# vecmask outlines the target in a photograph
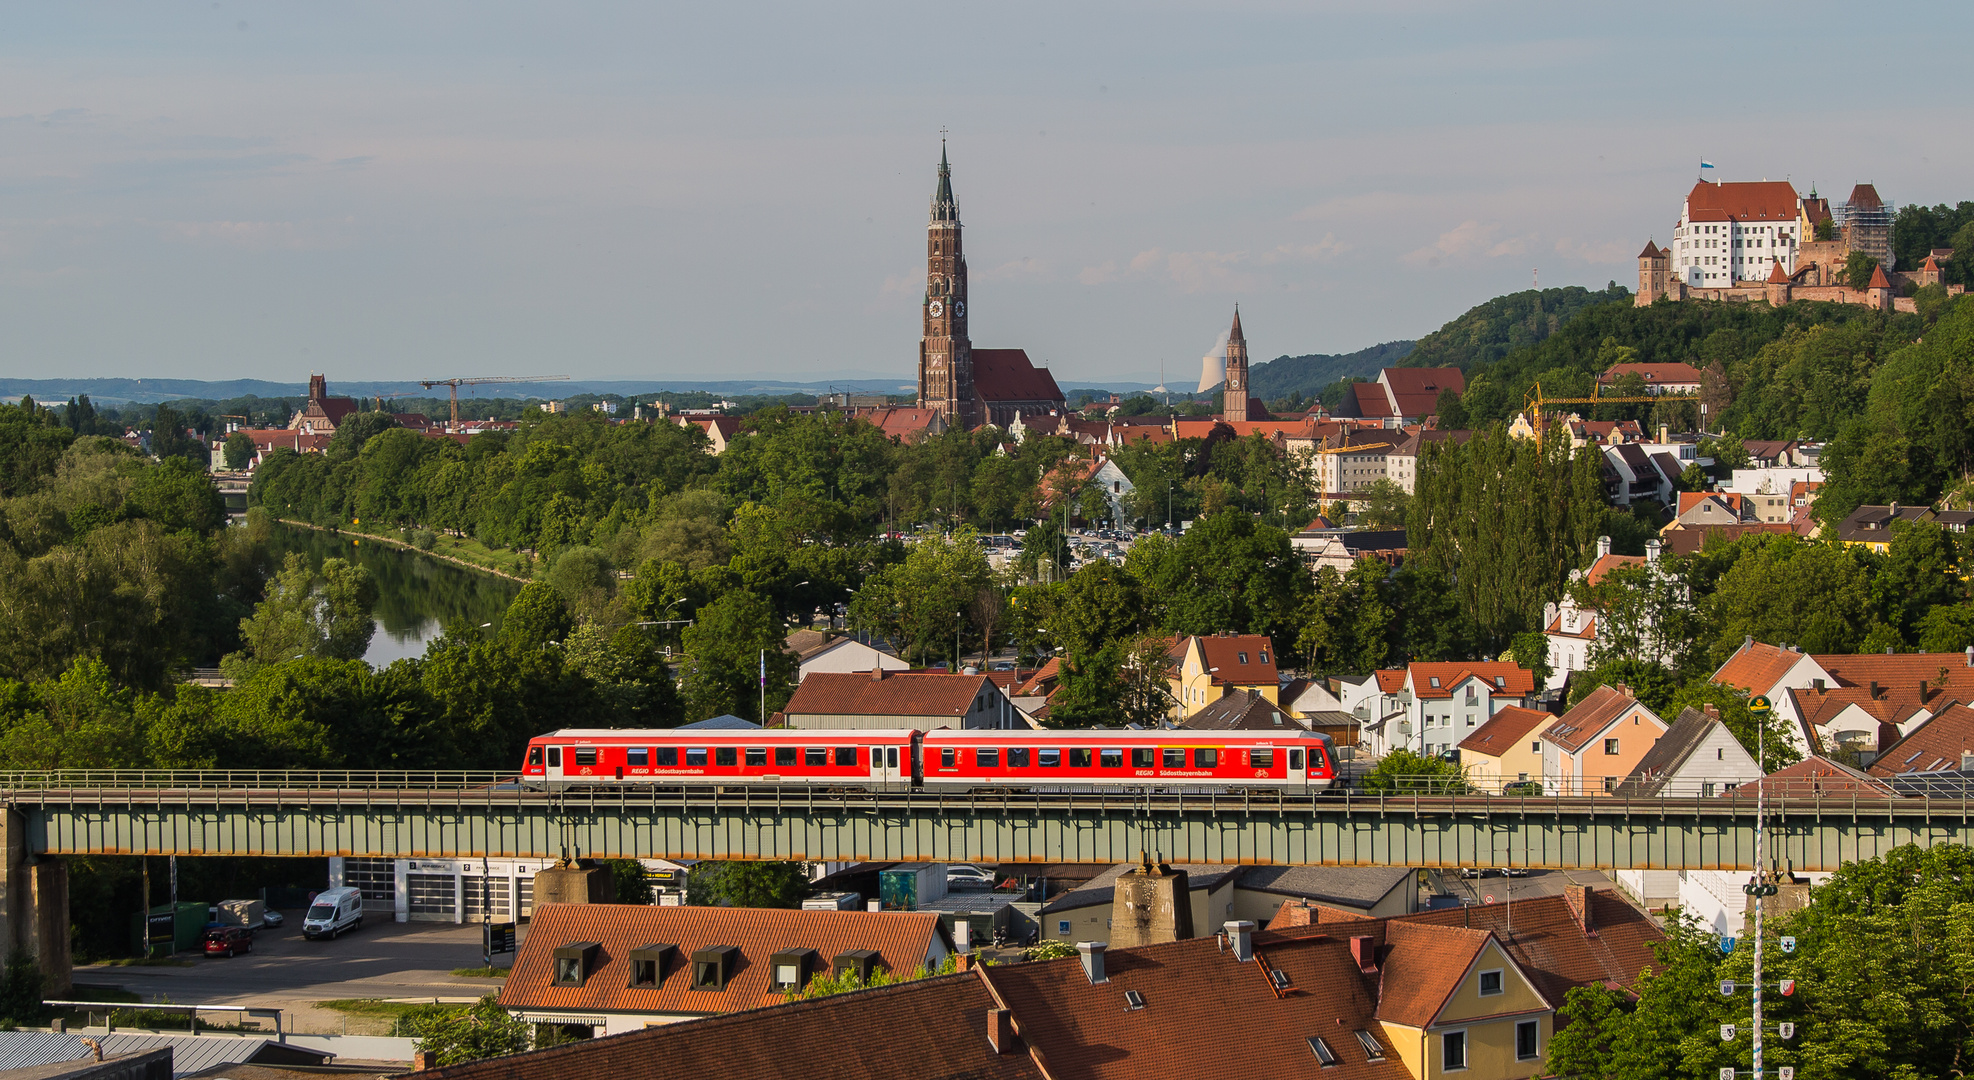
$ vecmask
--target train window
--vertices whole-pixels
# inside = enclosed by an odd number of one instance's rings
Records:
[[[899,764],[899,756],[897,747],[888,747],[886,750],[886,767],[893,769],[897,768]]]
[[[586,766],[596,766],[598,758],[598,751],[596,747],[578,747],[574,749],[574,764],[579,767]]]
[[[1154,749],[1147,747],[1141,747],[1132,749],[1132,767],[1137,768],[1149,768],[1153,766],[1155,757]]]
[[[835,765],[841,767],[853,767],[857,765],[858,753],[856,746],[848,746],[846,747],[837,747],[835,751]]]
[[[529,751],[527,762],[528,766],[540,766],[543,761],[543,748],[539,746],[532,746]]]
[[[1303,767],[1303,751],[1299,748],[1290,748],[1288,766],[1291,770],[1301,770]]]
[[[1061,767],[1061,750],[1052,748],[1042,748],[1037,751],[1038,759],[1037,763],[1039,767],[1048,768]]]
[[[1273,768],[1275,753],[1273,749],[1267,748],[1249,750],[1249,762],[1255,769]]]
[[[547,747],[547,762],[550,767],[561,767],[562,763],[561,747]]]
[[[1162,752],[1162,762],[1164,768],[1184,768],[1186,764],[1186,751],[1182,748],[1165,748]]]
[[[1325,767],[1325,763],[1324,750],[1319,746],[1314,746],[1310,748],[1310,766],[1315,769],[1321,769]]]
[[[1069,752],[1069,763],[1072,768],[1090,768],[1092,761],[1092,751],[1088,748],[1071,748]]]
[[[954,748],[942,748],[940,752],[940,768],[954,768],[956,761],[956,752]]]
[[[720,747],[715,749],[715,765],[723,767],[733,767],[737,765],[737,747]]]
[[[998,768],[1000,753],[999,749],[979,748],[975,750],[975,767],[980,768]]]
[[[774,748],[774,759],[776,767],[791,767],[797,765],[797,747],[779,746]]]
[[[1194,750],[1194,767],[1199,768],[1213,768],[1218,766],[1219,760],[1219,750],[1211,748],[1199,748]]]
[[[708,752],[706,748],[687,748],[685,752],[685,760],[687,767],[705,767],[708,762]]]
[[[809,767],[826,767],[828,763],[828,750],[824,747],[809,747],[804,749],[804,766]]]
[[[1007,763],[1009,768],[1026,768],[1030,766],[1031,750],[1025,747],[1008,748],[1007,755]]]
[[[678,767],[678,747],[657,747],[651,749],[651,765],[658,767]]]
[[[1122,748],[1105,748],[1099,750],[1099,763],[1102,768],[1122,768],[1124,764],[1124,753]]]
[[[746,747],[745,764],[750,767],[765,767],[767,763],[767,749],[759,747]]]
[[[649,749],[644,747],[632,747],[626,749],[626,766],[631,767],[641,767],[649,764]]]

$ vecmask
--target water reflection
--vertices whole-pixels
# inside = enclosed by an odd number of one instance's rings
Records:
[[[427,642],[440,635],[446,623],[461,619],[475,626],[489,622],[488,634],[498,629],[502,614],[519,590],[519,583],[470,570],[406,549],[290,526],[275,526],[269,543],[279,559],[290,552],[301,552],[315,568],[330,556],[353,560],[368,569],[378,584],[379,596],[374,615],[378,628],[364,659],[379,668],[399,658],[422,656]]]

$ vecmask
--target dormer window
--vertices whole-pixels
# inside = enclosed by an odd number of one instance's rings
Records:
[[[1249,661],[1247,652],[1243,651],[1238,652],[1238,663],[1245,666]]]
[[[798,991],[805,986],[810,975],[816,971],[819,965],[819,955],[816,950],[807,948],[785,949],[774,954],[771,960],[771,975],[773,986],[776,990],[789,991]]]
[[[553,985],[573,987],[582,986],[594,968],[601,949],[600,944],[595,942],[577,942],[557,948],[552,952]]]
[[[672,954],[676,952],[676,947],[669,944],[648,944],[633,950],[630,954],[630,970],[628,986],[635,988],[654,988],[660,985],[668,973]]]
[[[739,948],[732,946],[715,946],[698,950],[693,953],[692,988],[696,990],[723,990],[739,957]]]
[[[1265,664],[1270,662],[1268,653],[1265,649],[1259,652],[1259,659],[1261,663]]]

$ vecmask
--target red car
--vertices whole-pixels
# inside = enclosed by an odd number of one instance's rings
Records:
[[[253,935],[247,928],[238,926],[224,926],[208,929],[204,939],[204,950],[207,956],[225,956],[230,958],[239,953],[251,952]]]

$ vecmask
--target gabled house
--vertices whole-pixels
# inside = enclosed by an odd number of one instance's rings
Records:
[[[1762,776],[1761,766],[1721,720],[1712,705],[1703,710],[1685,708],[1664,735],[1659,738],[1613,793],[1622,798],[1711,798]],[[1678,904],[1682,875],[1678,870],[1620,869],[1613,874],[1620,887],[1649,909]]]
[[[1171,666],[1168,689],[1174,702],[1172,719],[1181,721],[1227,694],[1248,689],[1273,704],[1278,701],[1280,681],[1272,640],[1262,635],[1218,634],[1182,637],[1169,648],[1167,656]]]
[[[852,637],[804,630],[788,634],[785,648],[797,658],[799,681],[816,672],[847,673],[867,673],[880,667],[889,672],[909,671],[910,665],[905,660]]]
[[[1716,670],[1710,680],[1714,683],[1742,690],[1753,696],[1767,697],[1791,734],[1793,747],[1800,754],[1811,753],[1813,745],[1805,730],[1795,702],[1786,691],[1833,684],[1835,680],[1819,663],[1814,656],[1749,639]]]
[[[1548,711],[1518,706],[1507,706],[1497,711],[1493,717],[1459,743],[1459,759],[1469,783],[1484,791],[1499,793],[1510,785],[1540,783],[1543,771],[1542,734],[1560,717]]]
[[[1595,689],[1542,733],[1545,793],[1554,796],[1611,795],[1667,730],[1665,723],[1621,686],[1604,686]]]
[[[1380,694],[1365,699],[1366,711],[1383,710],[1375,719],[1366,719],[1359,739],[1365,757],[1380,757],[1393,749],[1404,748],[1430,755],[1445,756],[1504,706],[1532,706],[1536,689],[1531,671],[1511,662],[1416,662],[1401,670],[1375,672]]]
[[[955,947],[936,913],[825,911],[706,907],[584,904],[539,905],[498,1000],[504,1009],[535,1023],[589,1027],[597,1034],[611,1034],[703,1016],[743,1011],[781,1002],[817,976],[848,968],[867,978],[876,969],[898,974],[937,967]]]
[[[719,415],[715,416],[679,416],[676,421],[681,427],[696,427],[708,437],[707,452],[715,456],[720,455],[743,430],[743,417]]]
[[[1594,609],[1584,608],[1567,588],[1562,597],[1545,605],[1543,615],[1544,636],[1548,644],[1549,687],[1563,686],[1572,672],[1589,670],[1592,653],[1598,642],[1598,616]],[[1647,541],[1645,556],[1614,555],[1611,551],[1611,538],[1601,535],[1597,541],[1596,555],[1590,567],[1571,571],[1570,584],[1572,588],[1580,582],[1592,587],[1599,585],[1613,571],[1623,567],[1645,567],[1656,573],[1662,572],[1660,540]]]
[[[1373,964],[1395,977],[1388,984],[1381,979],[1377,1016],[1386,1035],[1414,1077],[1436,1077],[1448,1075],[1536,1076],[1553,1029],[1557,1002],[1549,1001],[1490,930],[1393,920],[1385,924],[1385,946]]]
[[[1007,695],[991,679],[975,674],[894,673],[880,667],[864,673],[814,672],[802,680],[781,713],[786,727],[817,729],[869,728],[874,729],[1011,729],[1027,727]]]
[[[1892,524],[1901,521],[1912,523],[1928,520],[1932,514],[1930,506],[1904,506],[1894,503],[1886,506],[1860,506],[1836,525],[1834,531],[1837,539],[1844,544],[1863,546],[1877,553],[1887,553],[1893,537]]]
[[[1867,771],[1874,776],[1891,779],[1974,770],[1974,709],[1963,703],[1953,703],[1882,750]]]
[[[1215,700],[1186,718],[1179,726],[1188,730],[1295,731],[1306,730],[1306,725],[1289,715],[1273,702],[1251,689],[1240,689]]]

